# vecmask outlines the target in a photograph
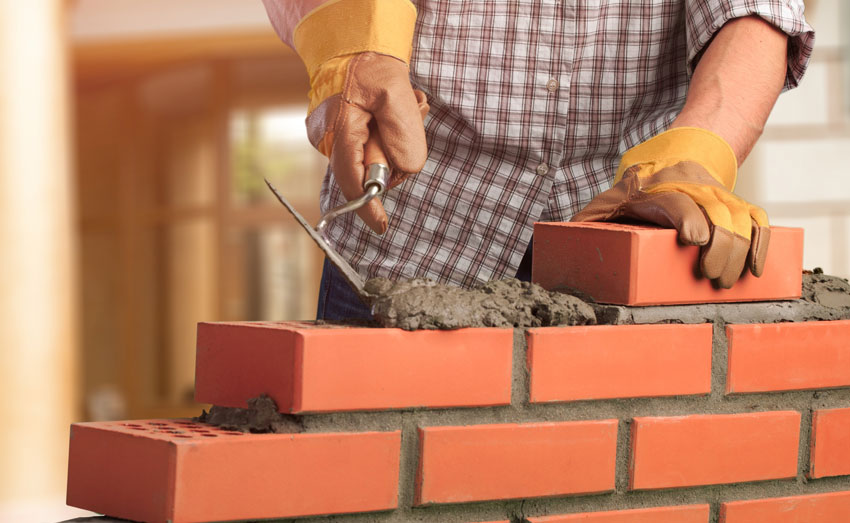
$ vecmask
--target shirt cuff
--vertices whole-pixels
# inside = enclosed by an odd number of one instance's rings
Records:
[[[696,61],[712,38],[726,22],[733,19],[750,16],[758,16],[778,29],[788,35],[787,67],[784,90],[792,89],[798,85],[807,67],[813,48],[815,33],[804,17],[804,6],[802,0],[693,0],[687,2],[686,17],[687,58],[690,75],[694,70]]]

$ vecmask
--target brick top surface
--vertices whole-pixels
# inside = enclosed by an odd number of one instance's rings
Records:
[[[280,321],[276,322],[266,321],[199,322],[199,325],[216,325],[263,328],[271,328],[314,335],[320,334],[327,331],[351,330],[407,333],[409,335],[426,332],[432,333],[437,332],[459,332],[481,330],[494,331],[492,330],[512,331],[512,327],[468,327],[457,329],[445,330],[423,329],[412,331],[408,331],[398,328],[360,325],[349,325],[302,320],[303,321]]]
[[[102,422],[85,422],[72,424],[73,428],[105,431],[143,437],[147,439],[166,441],[178,445],[184,445],[213,444],[243,438],[252,442],[267,440],[299,438],[306,439],[328,436],[328,433],[305,433],[291,434],[265,433],[244,433],[189,419],[145,419],[143,420],[133,420]],[[369,434],[388,434],[388,432],[367,432],[350,433],[362,435]]]

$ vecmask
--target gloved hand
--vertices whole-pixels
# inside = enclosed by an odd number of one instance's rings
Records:
[[[701,246],[700,269],[704,276],[713,280],[721,287],[730,288],[739,279],[746,265],[755,276],[762,275],[770,234],[767,215],[764,210],[747,202],[733,194],[737,171],[737,159],[730,146],[719,136],[707,130],[693,127],[681,127],[666,131],[626,151],[621,160],[612,188],[598,195],[571,221],[611,221],[622,217],[635,219],[677,229],[679,241],[684,244]]]
[[[408,63],[411,55],[416,9],[408,0],[337,0],[323,4],[305,16],[294,30],[295,49],[306,65],[311,82],[310,101],[306,123],[309,140],[319,151],[328,156],[337,182],[344,196],[349,200],[362,196],[366,165],[383,159],[364,157],[367,140],[381,139],[381,147],[369,147],[370,151],[383,151],[392,170],[389,187],[395,186],[424,166],[427,152],[423,122],[428,106],[424,93],[413,89],[409,80]],[[386,232],[388,219],[381,203],[376,197],[358,211],[358,215],[378,234]]]

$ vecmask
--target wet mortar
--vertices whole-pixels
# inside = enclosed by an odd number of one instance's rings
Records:
[[[548,291],[536,284],[512,279],[493,281],[467,289],[440,284],[431,280],[418,278],[409,280],[392,281],[382,277],[366,281],[365,290],[371,294],[378,296],[373,302],[372,313],[378,324],[385,327],[396,327],[406,330],[433,329],[455,329],[465,327],[514,327],[518,328],[563,325],[584,325],[596,323],[596,316],[592,307],[580,298],[569,294]]]
[[[255,433],[299,433],[304,431],[302,421],[296,416],[278,412],[278,408],[273,399],[266,395],[262,395],[248,400],[248,408],[235,408],[216,406],[212,406],[209,412],[203,411],[201,415],[192,420],[217,426],[224,429]]]

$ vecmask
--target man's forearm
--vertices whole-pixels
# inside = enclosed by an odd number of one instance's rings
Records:
[[[694,126],[710,130],[721,136],[731,145],[740,165],[749,153],[762,132],[769,114],[783,86],[786,72],[787,40],[786,35],[758,17],[747,17],[729,21],[718,32],[705,51],[696,68],[689,89],[685,107],[670,127]]]
[[[283,42],[294,48],[293,41],[293,32],[296,25],[304,16],[327,0],[262,0],[270,20],[276,32]]]

